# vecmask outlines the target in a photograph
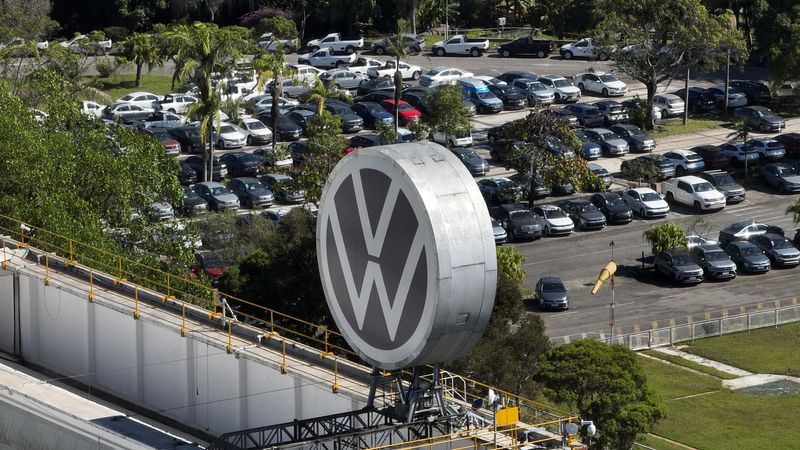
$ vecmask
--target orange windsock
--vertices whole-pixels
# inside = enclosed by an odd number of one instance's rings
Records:
[[[594,296],[598,292],[604,281],[611,277],[615,272],[617,268],[616,264],[612,261],[609,261],[604,267],[601,271],[596,282],[593,287],[591,292]]]

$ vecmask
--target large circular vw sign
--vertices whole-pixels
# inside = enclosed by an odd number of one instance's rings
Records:
[[[472,177],[460,161],[446,149],[436,144],[425,142],[365,148],[343,158],[331,173],[322,195],[317,228],[318,261],[325,294],[335,322],[347,341],[366,361],[385,370],[450,361],[470,352],[481,336],[492,312],[496,283],[496,259],[494,239],[487,208]]]

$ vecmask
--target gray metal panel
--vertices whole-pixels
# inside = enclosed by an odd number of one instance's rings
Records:
[[[488,323],[494,300],[497,266],[494,240],[487,208],[473,178],[459,160],[446,149],[434,143],[419,142],[362,149],[342,159],[330,175],[321,199],[317,233],[318,260],[325,293],[335,321],[349,343],[366,361],[385,370],[449,361],[462,356],[474,347]],[[388,198],[394,201],[392,208],[383,209]],[[408,249],[421,248],[418,259]],[[403,270],[414,275],[403,276]]]

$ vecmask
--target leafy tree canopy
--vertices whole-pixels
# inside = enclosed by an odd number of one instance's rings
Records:
[[[425,115],[421,119],[432,132],[438,132],[444,134],[447,142],[458,133],[461,132],[469,131],[471,127],[471,122],[465,106],[461,88],[455,85],[446,84],[438,86],[434,92],[428,95],[428,104]]]
[[[684,229],[678,226],[674,222],[670,221],[661,224],[652,226],[643,233],[643,237],[647,242],[651,244],[654,253],[658,253],[667,250],[679,248],[686,248],[687,244],[686,235]]]
[[[800,74],[800,4],[794,0],[764,0],[752,3],[757,5],[754,22],[755,34],[758,43],[761,48],[766,50],[766,60],[774,86],[779,86],[786,81],[795,80]]]

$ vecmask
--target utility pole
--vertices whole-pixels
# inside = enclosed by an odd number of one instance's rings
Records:
[[[688,121],[689,107],[689,88],[690,72],[691,68],[687,67],[685,83],[685,89],[684,102],[685,106],[684,110],[683,125],[686,125]],[[613,253],[613,246],[612,251]]]
[[[449,39],[449,0],[445,0],[445,27],[446,25],[445,32],[445,41]]]
[[[729,95],[730,73],[730,49],[728,49],[726,59],[726,75],[725,88],[724,99],[725,99],[724,103],[725,109],[724,113],[726,118],[728,115],[729,109]]]
[[[611,285],[611,299],[609,315],[609,325],[610,329],[609,336],[609,344],[613,344],[613,331],[615,320],[615,286],[614,273],[612,273],[610,277]],[[615,242],[612,240],[609,244],[611,251],[611,262],[614,262],[614,250]]]

